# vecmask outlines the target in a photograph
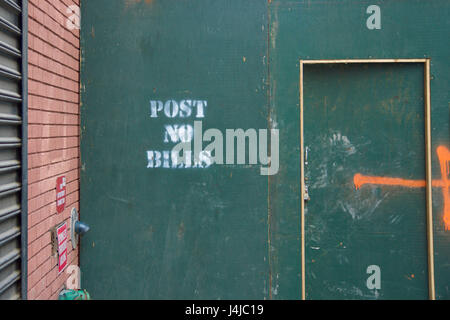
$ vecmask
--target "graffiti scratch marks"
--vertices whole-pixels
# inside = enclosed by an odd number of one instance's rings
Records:
[[[441,178],[440,180],[432,180],[432,186],[442,188],[444,208],[444,213],[443,218],[446,230],[450,230],[450,196],[449,192],[450,186],[450,181],[448,177],[450,173],[450,152],[445,146],[439,146],[436,150],[440,164]],[[411,180],[399,178],[372,176],[366,176],[359,173],[354,175],[354,184],[356,189],[360,189],[363,185],[368,184],[376,185],[399,186],[413,188],[421,188],[426,186],[425,180]]]

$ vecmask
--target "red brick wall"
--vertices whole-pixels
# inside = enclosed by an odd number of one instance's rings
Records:
[[[79,209],[79,58],[79,30],[70,30],[65,26],[68,18],[67,7],[73,5],[79,5],[79,0],[29,0],[29,30],[28,34],[29,60],[28,70],[29,74],[28,111],[28,172],[29,176],[28,199],[28,299],[56,299],[67,278],[66,272],[58,276],[57,258],[52,256],[50,229],[64,221],[70,222],[70,212],[72,207]],[[56,214],[56,178],[63,175],[67,178],[67,189],[66,208],[62,214]],[[68,246],[68,265],[74,264],[78,265],[78,250],[73,251],[70,240]]]

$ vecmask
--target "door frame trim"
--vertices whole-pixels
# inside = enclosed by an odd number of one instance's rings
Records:
[[[302,300],[306,300],[305,263],[305,235],[304,200],[305,193],[304,172],[304,117],[303,113],[304,109],[304,98],[303,89],[304,79],[303,77],[304,65],[311,64],[335,64],[378,63],[424,63],[424,96],[425,118],[425,135],[426,193],[427,234],[428,262],[428,291],[430,300],[435,300],[434,258],[432,200],[432,174],[431,151],[431,125],[430,70],[430,58],[420,59],[351,59],[317,60],[299,60],[300,72],[300,80],[299,84],[300,96],[300,149],[301,175],[300,177],[301,193],[301,262],[302,290],[301,294]]]

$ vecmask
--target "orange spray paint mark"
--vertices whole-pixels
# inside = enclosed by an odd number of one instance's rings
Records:
[[[450,180],[447,178],[450,173],[450,152],[445,146],[439,146],[436,151],[439,159],[441,174],[441,180],[432,180],[432,186],[442,188],[444,207],[444,213],[443,218],[446,230],[450,230],[450,196],[449,192],[450,186]],[[359,173],[354,175],[354,184],[357,190],[366,184],[380,185],[395,186],[399,186],[413,188],[421,188],[426,186],[425,180],[411,180],[399,178],[372,176],[366,176]]]
[[[449,176],[449,171],[450,151],[443,146],[439,146],[437,149],[438,158],[440,163],[440,167],[442,180],[443,186],[442,184],[442,189],[444,205],[444,221],[446,230],[450,230],[450,204],[449,185],[448,174]]]

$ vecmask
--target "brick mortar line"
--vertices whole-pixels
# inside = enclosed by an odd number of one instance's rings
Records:
[[[53,58],[43,54],[43,53],[32,48],[29,48],[29,51],[34,53],[34,54],[43,56],[44,57],[52,62],[60,65],[78,74],[80,73],[80,70],[77,70],[72,68],[72,67],[62,63],[58,60],[56,60]],[[45,70],[49,72],[53,72],[54,74],[53,70],[47,69],[38,65],[33,63],[34,62],[29,62],[29,65],[34,66],[43,70]],[[67,77],[59,74],[60,76],[70,80],[74,80],[72,79]],[[81,63],[79,63],[79,69],[80,69]],[[54,73],[57,74],[58,76],[58,73]]]
[[[75,115],[79,117],[79,113],[71,113],[63,111],[57,111],[41,109],[37,107],[29,107],[28,110],[39,111],[46,113],[62,114],[67,115]]]
[[[32,256],[29,256],[29,260],[35,257],[46,248],[46,247],[51,246],[51,242],[49,243],[48,243],[38,251]],[[37,241],[41,240],[50,230],[51,229],[49,229],[42,234],[32,242],[29,244],[28,244],[29,246]],[[70,220],[70,217],[68,217],[63,220],[64,221]],[[77,202],[73,202],[73,203],[67,205],[70,206],[71,206],[75,204]],[[41,266],[43,265],[41,264],[36,267],[36,270]],[[51,216],[46,219],[46,220],[50,218],[51,218]],[[70,226],[68,229],[70,230]],[[56,215],[55,213],[54,215]]]
[[[28,170],[28,173],[30,173],[30,171],[44,168],[48,166],[54,166],[65,163],[65,162],[69,162],[80,159],[79,157],[75,157],[70,159],[57,162],[43,166],[33,168]],[[77,168],[73,168],[66,170],[59,174],[46,177],[42,179],[34,181],[29,184],[31,187],[31,185],[41,181],[46,180],[53,178],[55,178],[63,174],[65,172],[67,172],[81,168],[80,167],[79,162]],[[37,197],[29,198],[27,199],[29,200],[33,200],[39,196],[35,196]]]
[[[57,21],[54,17],[48,14],[41,9],[37,3],[36,5],[36,1],[30,1],[29,3],[33,6],[38,9],[50,18],[56,23],[60,26],[65,29],[72,34],[75,38],[79,38],[73,30],[69,30],[66,26]],[[69,19],[69,17],[65,13],[61,11],[50,2],[46,0],[44,0],[50,7],[54,8],[56,12],[60,13],[63,18]],[[60,1],[60,3],[61,3],[67,6],[67,5],[64,1]],[[73,4],[78,6],[79,8],[80,6],[80,5],[76,3],[72,2]]]
[[[79,106],[79,101],[77,102],[71,101],[55,98],[51,98],[44,96],[36,94],[30,94],[29,92],[29,95],[33,96],[47,99],[55,101],[67,102],[71,103],[76,104]]]
[[[46,64],[55,63],[62,68],[63,73],[75,72],[75,77],[72,77],[57,73],[53,69],[42,67],[38,65],[30,64],[31,66],[55,76],[60,81],[69,81],[77,90],[70,89],[59,84],[54,84],[33,78],[31,80],[43,85],[59,89],[71,94],[77,94],[76,99],[58,98],[42,96],[40,92],[30,95],[37,98],[41,98],[50,101],[69,103],[68,107],[61,107],[62,111],[58,111],[53,108],[50,110],[30,106],[30,110],[34,110],[44,113],[48,113],[52,116],[61,115],[63,119],[62,122],[55,122],[43,123],[38,117],[42,114],[36,115],[38,122],[29,122],[30,125],[39,126],[48,126],[49,128],[66,127],[71,128],[80,125],[80,91],[78,86],[81,66],[80,59],[81,51],[80,35],[76,35],[76,31],[70,30],[57,20],[60,14],[63,20],[69,18],[53,4],[46,0],[46,2],[54,11],[52,16],[39,8],[35,2],[32,3],[33,9],[39,10],[39,14],[43,14],[43,19],[50,18],[57,26],[62,28],[62,37],[51,29],[48,24],[42,23],[33,17],[27,16],[32,20],[39,25],[43,27],[44,31],[50,33],[63,41],[63,46],[57,46],[43,39],[39,34],[35,34],[33,29],[30,33],[52,50],[58,50],[58,54],[61,54],[69,59],[69,64],[64,64],[45,54],[36,50],[30,48],[31,51],[37,55],[47,59]],[[33,299],[45,299],[57,296],[59,290],[58,284],[63,282],[68,276],[64,273],[54,275],[56,266],[52,262],[53,257],[43,255],[43,262],[37,266],[29,276],[35,275],[36,279],[27,291],[27,294],[33,293]],[[78,174],[75,179],[67,183],[75,188],[66,197],[74,196],[74,200],[66,206],[70,207],[81,202],[79,197],[80,189],[80,162],[79,142],[81,131],[78,135],[60,136],[54,136],[30,138],[33,141],[41,140],[62,139],[78,138],[76,145],[69,147],[45,150],[40,150],[27,155],[36,157],[49,155],[53,152],[59,152],[72,151],[78,155],[56,162],[28,168],[28,172],[51,166],[55,166],[73,161],[78,160],[76,168],[72,168],[65,172],[65,174]],[[71,258],[68,262],[69,265],[79,263],[79,249],[69,251]],[[33,226],[35,228],[43,224],[47,224],[58,214],[49,209],[50,215]],[[41,210],[43,214],[46,214],[46,207],[51,206],[53,201],[51,201],[29,213],[30,216]],[[28,202],[43,196],[43,201],[54,189],[49,189],[32,198],[28,199]],[[43,242],[43,238],[48,237],[47,230],[43,234],[37,235],[36,239],[27,245],[34,245],[38,241]],[[64,116],[73,116],[78,123],[64,123]],[[47,250],[51,243],[46,245],[34,254],[27,262],[39,255],[43,250]],[[30,187],[46,180],[50,181],[51,179],[62,174],[47,177],[43,179],[33,182]],[[66,2],[61,2],[61,7],[68,6]],[[47,270],[46,264],[48,264],[48,271],[38,270],[43,267]],[[75,108],[76,105],[76,112],[71,112],[71,107]],[[77,64],[77,68],[72,67],[71,64]],[[68,38],[69,34],[73,36],[73,39]],[[62,221],[66,221],[70,218],[63,218]],[[79,3],[72,3],[79,6]],[[72,53],[72,49],[77,50]],[[67,32],[67,36],[63,36]]]
[[[42,168],[49,166],[57,165],[65,162],[72,161],[76,159],[80,159],[79,156],[60,161],[46,164],[47,165],[44,165],[36,167],[30,167],[28,168],[28,172],[30,172],[32,170],[34,170]],[[51,177],[34,182],[33,182],[28,185],[31,185],[40,181],[50,179]],[[76,147],[72,148],[70,149],[76,149],[74,148]]]
[[[79,149],[79,146],[72,146],[74,147],[70,147],[54,149],[51,150],[38,152],[28,153],[28,156],[33,155],[41,154],[45,153],[49,153],[55,151],[67,150],[75,148]]]
[[[28,93],[28,97],[35,97],[52,101],[53,102],[59,102],[72,104],[72,107],[76,107],[74,106],[80,107],[80,102],[76,102],[63,100],[54,98],[50,98],[36,94],[34,94]],[[43,109],[42,111],[62,113],[64,113],[75,114],[73,113],[61,111],[56,111],[48,110]],[[30,107],[30,109],[36,110],[40,110],[42,109],[37,109],[37,107],[33,106],[34,107]],[[47,106],[42,106],[42,108],[46,107]]]
[[[81,137],[78,135],[76,136],[50,136],[34,137],[29,137],[28,140],[44,139],[59,138],[66,138]]]
[[[51,282],[49,286],[45,286],[45,287],[42,291],[38,292],[35,298],[35,299],[39,301],[40,300],[39,297],[42,293],[43,294],[46,289],[51,288],[51,285],[60,277],[66,274],[64,273],[60,273],[62,274],[58,274],[54,280],[54,281]],[[39,279],[41,280],[46,277],[52,272],[54,267],[56,267],[55,265],[52,269],[41,278]],[[27,294],[29,294],[30,293],[32,289],[36,288],[36,286],[34,286],[28,290]],[[73,264],[73,263],[77,256],[78,258],[78,252],[70,264],[67,265]],[[53,292],[53,291],[51,295],[58,293],[58,291]],[[38,283],[37,281],[36,285]]]
[[[51,242],[46,242],[45,246],[39,249],[34,255],[30,256],[29,255],[29,260],[30,260],[38,256],[43,250],[50,245],[51,247]],[[30,246],[38,241],[40,241],[46,236],[49,231],[50,233],[50,229],[46,231],[38,236],[33,242],[29,243],[29,247]],[[68,217],[64,219],[62,220],[64,221],[70,220],[70,217]],[[43,265],[41,264],[37,266],[36,267],[35,271],[40,267]],[[74,202],[67,206],[71,206],[77,202]],[[53,214],[53,215],[48,217],[47,219],[50,218],[57,214]],[[70,230],[70,226],[68,229]],[[30,276],[32,274],[31,272]]]
[[[47,55],[46,55],[42,52],[40,52],[36,50],[33,48],[29,47],[29,51],[31,51],[46,58],[63,66],[75,72],[80,73],[78,72],[80,71],[75,69],[68,65],[64,64],[57,60]],[[76,61],[74,62],[78,62],[79,68],[77,69],[80,69],[81,66],[80,59],[77,59],[70,57]],[[37,66],[32,63],[28,63],[31,65]],[[48,69],[43,69],[46,70]]]
[[[79,62],[80,51],[79,47],[74,49],[78,51],[78,57],[75,57],[69,52],[60,47],[53,44],[47,40],[43,39],[43,38],[33,31],[30,30],[29,33],[33,36],[40,40],[52,48],[60,51],[65,54],[76,62]],[[32,49],[32,50],[36,51],[35,49],[30,46],[30,44],[28,44],[28,48]],[[56,36],[60,39],[65,40],[59,36]],[[39,22],[35,21],[37,23],[40,25],[41,25]],[[30,19],[33,20],[35,19]],[[50,29],[45,29],[48,30]]]
[[[47,178],[34,182],[28,185],[30,186],[43,181],[46,180],[52,179],[53,178],[57,176],[54,176]],[[69,173],[68,174],[79,169],[80,168],[73,168],[75,169],[71,169],[65,173]],[[79,178],[72,180],[71,179],[71,183],[73,181],[79,180]],[[45,193],[49,191],[49,190],[45,191],[43,192]],[[35,197],[31,199],[37,198]],[[74,159],[76,159],[75,157]]]
[[[59,88],[58,89],[66,91],[72,93],[79,94],[79,91],[74,91],[70,89],[68,89],[64,87],[62,87],[48,83],[49,82],[44,82],[39,80],[33,79],[28,79],[35,82],[42,84],[55,88]],[[30,81],[27,82],[30,83]]]
[[[35,283],[35,285],[27,290],[27,294],[29,294],[35,287],[36,289],[36,284],[38,284],[40,280],[41,280],[47,277],[53,270],[53,269],[57,267],[57,265],[53,266],[52,266],[48,272],[46,274],[39,278],[38,282]],[[62,274],[58,274],[55,279],[51,282],[49,286],[45,285],[45,287],[42,291],[38,292],[35,298],[36,300],[39,296],[39,295],[43,293],[46,289],[51,287],[51,286],[59,277],[64,275],[64,273],[60,273]],[[77,249],[73,250],[71,252],[76,250],[77,252],[77,253],[69,265],[73,263],[73,260],[75,260],[78,255],[78,251]],[[40,267],[49,260],[53,258],[51,257],[50,257],[47,259],[40,265],[38,266]],[[28,276],[28,277],[32,275],[34,272],[33,273]],[[36,268],[35,273],[37,270]]]
[[[46,243],[46,245],[42,248],[39,249],[34,255],[29,257],[30,259],[34,258],[39,255],[39,253],[43,251],[46,247],[50,245],[51,247],[51,241],[50,243]],[[36,239],[31,243],[29,245],[38,241],[42,240],[50,230],[50,229],[44,233],[42,234]],[[63,220],[64,221],[70,220],[70,217],[68,217]],[[41,264],[37,266],[36,267],[35,271],[36,270],[41,266],[43,265]],[[71,203],[70,206],[71,206],[76,203]],[[69,229],[70,231],[70,226]]]
[[[72,195],[74,192],[79,191],[80,191],[80,179],[79,177],[76,179],[74,179],[67,183],[66,185],[73,184],[77,184],[77,188],[71,192],[66,195]],[[28,213],[30,217],[31,216],[37,212],[50,205],[52,205],[52,203],[47,203],[40,208]],[[46,194],[52,192],[56,188],[52,188],[45,191],[33,199]],[[36,223],[34,226],[38,225],[40,223]]]
[[[60,47],[53,44],[47,40],[44,39],[37,35],[35,32],[31,31],[30,30],[30,34],[40,40],[44,43],[48,45],[51,49],[55,49],[60,51],[65,54],[76,62],[79,61],[79,57],[75,57],[69,52]],[[34,51],[38,52],[40,52],[36,50],[34,44],[33,47],[28,44],[28,48]],[[74,49],[77,50],[79,53],[80,49],[79,49]],[[57,37],[61,39],[63,38],[59,37]],[[42,51],[41,53],[44,55]],[[81,53],[77,54],[80,55],[80,54]]]
[[[37,5],[34,2],[30,1],[31,5],[36,9],[37,9],[43,14],[48,17],[52,20],[60,27],[68,32],[73,35],[74,38],[78,39],[78,41],[80,40],[80,36],[76,34],[73,30],[69,30],[66,26],[62,24],[58,21],[52,16],[46,12],[44,11]],[[47,1],[45,1],[66,19],[68,20],[70,18],[67,16],[55,7],[54,5]],[[47,26],[44,24],[42,24],[29,14],[28,13],[28,18],[33,20],[37,22],[43,26]],[[46,29],[50,31],[56,35],[53,31],[47,28]],[[67,39],[66,42],[68,42]]]
[[[44,168],[48,166],[52,166],[60,164],[67,162],[74,161],[72,160],[80,159],[79,157],[75,157],[73,158],[72,158],[65,160],[49,164],[37,167],[29,168],[28,171],[29,172],[32,170],[36,170]],[[29,184],[30,186],[37,183],[41,182],[41,181],[50,179],[53,177],[50,177],[46,178],[32,182]],[[30,198],[30,200],[33,199],[35,198]],[[73,170],[75,170],[74,168]],[[72,171],[71,169],[70,171]],[[58,176],[60,176],[59,174]]]
[[[66,185],[74,183],[77,183],[78,187],[78,188],[69,193],[66,194],[66,196],[71,195],[76,191],[81,191],[79,190],[80,182],[80,177],[76,178],[78,179],[74,179],[69,182],[66,183]],[[28,199],[28,201],[32,201],[35,199],[40,198],[38,197],[45,195],[46,197],[48,193],[54,192],[55,187],[51,189],[47,190],[40,194],[30,199]],[[51,204],[51,202],[47,203],[46,203],[41,207],[32,211],[28,212],[28,215],[31,215],[36,212]]]
[[[31,138],[31,137],[27,140],[31,140],[46,139],[50,139],[54,138],[52,139],[59,138],[73,138],[78,137],[79,139],[80,135],[76,135],[74,136],[63,136],[47,137],[43,137]]]
[[[29,277],[31,276],[36,272],[49,260],[53,258],[53,256],[49,256],[48,258],[44,260],[44,262],[36,266],[36,269],[31,273],[27,276]],[[77,249],[73,249],[69,252],[77,252],[78,255],[78,251]],[[44,249],[49,246],[51,247],[51,243],[49,244],[48,244],[42,249]],[[35,256],[32,257],[35,257],[38,253],[42,251],[41,249]],[[52,267],[49,272],[51,272],[53,269],[53,267]],[[70,218],[68,218],[63,221],[66,221]],[[41,277],[40,280],[44,278],[45,276],[43,277]],[[34,286],[33,287],[34,289]]]
[[[35,182],[30,183],[30,185],[46,180],[53,178],[59,177],[60,176],[67,172],[79,169],[79,163],[77,168],[72,168],[68,170],[66,170],[59,174],[46,177],[39,180],[33,181]],[[30,198],[28,198],[28,201],[33,200],[46,193],[52,190],[48,190],[34,197]],[[53,164],[56,165],[61,164],[65,162],[71,162],[69,161],[79,160],[79,158],[72,158],[72,159],[64,161],[57,163]],[[34,168],[28,171],[39,169],[44,167],[40,167],[38,168]]]
[[[67,150],[74,149],[79,149],[78,146],[74,146],[74,147],[63,148],[52,150],[40,152],[30,153],[28,153],[29,157],[31,155],[44,154],[48,154],[55,151]]]
[[[66,14],[62,12],[56,7],[51,3],[49,1],[45,0],[45,2],[46,2],[51,6],[64,17],[67,19],[69,18]],[[61,26],[66,29],[67,29],[67,31],[73,34],[74,36],[75,37],[79,39],[79,36],[78,36],[74,33],[75,32],[66,28],[66,26],[62,25],[57,21],[55,21],[51,16],[51,18]],[[78,4],[72,1],[73,4],[78,6],[80,9],[80,4]],[[63,5],[66,5],[66,3],[62,1],[59,1],[65,4]],[[34,5],[35,7],[37,6],[35,5]],[[81,15],[81,12],[80,13]],[[80,18],[81,20],[81,17]]]
[[[52,124],[46,123],[29,122],[28,123],[29,126],[32,125],[50,126],[79,126],[79,124],[72,124],[56,123],[50,123]]]
[[[30,133],[28,139],[29,140],[43,139],[60,138],[71,138],[80,137],[79,135],[75,136],[48,136],[34,137],[30,137]]]
[[[46,123],[48,124],[41,123],[29,122],[28,123],[29,126],[33,125],[46,126],[57,126],[70,127],[74,126],[78,127],[80,125],[76,124],[53,124],[55,123],[50,124]]]
[[[49,177],[51,178],[44,179],[33,183],[29,185],[29,186],[40,183],[41,182],[45,180],[50,180],[55,178],[53,177]],[[53,189],[46,190],[42,192],[42,193],[37,196],[31,199],[34,199],[43,194],[48,193],[48,192],[53,190],[55,188],[51,188]],[[67,184],[81,180],[80,179],[79,175],[78,178],[70,180],[70,182],[67,182]],[[78,171],[78,168],[74,169],[73,169],[67,172],[66,171],[67,175],[73,173],[73,171]]]
[[[75,127],[79,127],[79,125],[77,124],[44,124],[40,123],[28,122],[28,128],[33,127],[31,126],[48,127],[59,127],[68,128]],[[43,135],[42,137],[44,137]]]
[[[63,79],[69,81],[73,82],[76,84],[78,84],[78,81],[72,79],[59,74],[51,70],[44,69],[41,67],[31,64],[29,64],[35,68],[37,68],[41,70],[39,71],[44,71],[49,73],[55,76]],[[29,77],[28,79],[30,79],[34,81],[41,82],[43,82],[42,81],[33,77]]]
[[[29,156],[38,154],[47,153],[53,151],[58,151],[65,150],[73,148],[79,148],[79,143],[78,145],[67,147],[59,148],[55,149],[51,149],[47,150],[39,151],[31,153],[28,153]]]
[[[30,109],[36,111],[40,111],[44,113],[61,114],[74,115],[73,113],[69,113],[60,111],[47,110],[37,109],[37,107],[30,107],[27,109]]]
[[[55,216],[60,215],[55,212],[48,216],[43,220],[38,223],[34,224],[32,228],[34,228],[36,227],[47,220],[50,219]],[[50,229],[43,233],[39,234],[36,239],[29,243],[28,242],[28,246],[29,246],[34,243],[40,239],[44,236],[46,232],[50,231]],[[77,200],[67,204],[66,203],[67,207],[69,207],[76,204],[77,203],[79,203],[79,200]],[[37,255],[38,252],[42,251],[45,247],[43,248],[41,248],[35,255],[31,256],[31,258]],[[69,194],[72,194],[80,190],[78,189]],[[71,218],[69,217],[65,219],[64,220]]]
[[[51,247],[51,240],[50,242],[46,242],[45,246],[39,249],[33,256],[29,257],[29,261],[30,260],[37,257],[42,251],[46,249],[46,247],[50,245]],[[30,246],[35,243],[35,242],[40,241],[46,236],[48,236],[48,232],[50,231],[53,226],[51,226],[50,229],[46,230],[46,231],[37,237],[33,243],[28,246]],[[58,225],[63,222],[71,219],[69,215],[68,217],[63,219]],[[38,269],[42,266],[42,264],[38,264],[40,265],[37,265],[35,271]],[[75,202],[73,203],[71,203],[70,206],[72,206],[76,204]],[[30,276],[32,274],[31,272]],[[69,229],[70,231],[70,226]]]
[[[29,107],[29,110],[39,111],[48,112],[58,113],[62,114],[71,115],[78,115],[79,117],[79,113],[72,113],[64,111],[56,111],[38,108],[39,107]],[[43,106],[42,108],[44,108]]]
[[[31,78],[31,77],[27,80],[31,81],[30,80],[38,83],[43,84],[56,88],[71,92],[72,93],[80,94],[79,88],[78,91],[74,91],[73,89],[69,89],[60,85],[57,85],[50,82],[46,82],[42,80],[38,80],[37,78]],[[78,83],[76,81],[65,78],[62,78],[67,81],[73,81],[74,83]],[[55,74],[54,74],[52,75],[59,76]]]
[[[42,209],[52,203],[50,202],[51,203],[47,203],[44,205],[31,212],[28,212],[28,215],[30,215],[41,209]],[[75,193],[80,191],[81,190],[77,189],[76,190],[72,192],[67,194],[66,196],[73,195]],[[33,226],[34,227],[35,227],[42,223],[46,221],[48,219],[46,219],[42,221]],[[69,206],[75,204],[73,203],[79,202],[79,198],[78,200],[70,204]],[[48,191],[44,193],[44,194],[52,192],[53,191]],[[54,213],[51,215],[55,215],[55,213]],[[32,242],[28,243],[31,244]],[[57,199],[53,200],[56,201],[56,200]],[[49,219],[51,217],[50,215]]]
[[[77,82],[77,80],[75,80],[62,74],[56,72],[47,68],[42,67],[36,64],[30,62],[29,65],[39,69],[53,74],[67,80]],[[57,63],[66,68],[78,74],[78,76],[80,72],[78,69],[78,71],[71,68],[71,67],[61,63],[62,62],[57,61],[52,58],[49,58],[41,53],[32,49],[29,51],[32,51],[39,55],[39,54],[52,61],[53,62]]]
[[[28,169],[29,174],[37,169],[41,169],[47,167],[54,167],[58,165],[65,164],[70,164],[68,163],[73,162],[76,160],[80,160],[79,156],[78,156],[65,160],[53,163],[50,163],[46,165],[41,166]],[[38,182],[49,179],[55,177],[62,175],[60,174],[55,174],[57,175],[53,175],[46,177],[42,178],[33,182],[29,183],[29,185],[32,185]],[[67,172],[75,170],[80,168],[79,163],[78,166],[73,168],[68,169],[61,172]],[[34,196],[33,198],[29,198],[29,200],[34,199]]]
[[[79,142],[77,145],[69,147],[54,149],[47,150],[43,151],[39,151],[31,153],[28,153],[28,156],[33,155],[39,154],[46,153],[50,152],[55,151],[65,150],[73,148],[78,148],[80,147]]]
[[[53,190],[56,189],[56,183],[54,188],[44,191],[36,196],[33,197],[28,199],[28,202],[30,202],[42,196],[46,196],[48,194],[55,191]],[[28,213],[29,215],[41,209],[49,204],[50,203],[47,203],[42,206],[32,211],[29,211]],[[77,179],[73,179],[67,182],[66,185],[75,182],[79,182],[80,178],[80,177],[75,178]],[[54,176],[37,181],[32,184],[34,184],[40,182],[44,180],[48,180],[59,176],[61,175],[58,175]],[[68,173],[75,170],[78,170],[78,168],[75,168],[65,172],[66,173]],[[72,192],[73,193],[68,193],[67,195],[74,193]]]
[[[51,187],[48,189],[43,191],[42,193],[31,199],[28,199],[31,201],[39,197],[39,196],[46,195],[46,194],[54,191],[55,189],[56,183],[55,186]],[[72,179],[68,182],[66,182],[66,186],[75,183],[80,184],[80,177],[75,177],[77,178]],[[37,211],[35,210],[31,212],[30,211],[30,215],[33,215],[31,214]],[[51,180],[51,178],[47,179],[45,180]],[[72,170],[70,171],[75,171],[76,169]],[[72,194],[73,192],[69,193],[67,194]],[[48,184],[48,183],[49,182],[45,183]],[[71,174],[73,174],[72,172]],[[78,190],[77,188],[76,190]]]
[[[75,156],[77,157],[74,157],[60,161],[48,163],[47,164],[35,167],[30,167],[29,166],[28,171],[34,170],[48,166],[51,166],[59,164],[65,162],[75,160],[75,159],[79,159],[79,156]],[[74,149],[79,149],[76,147],[72,147],[74,148],[69,148],[64,150],[70,150],[74,151]],[[46,156],[47,154],[49,156],[53,151],[49,151],[51,152],[46,152]],[[35,154],[31,156],[45,156],[43,155]],[[57,150],[55,151],[59,151],[61,150]]]

